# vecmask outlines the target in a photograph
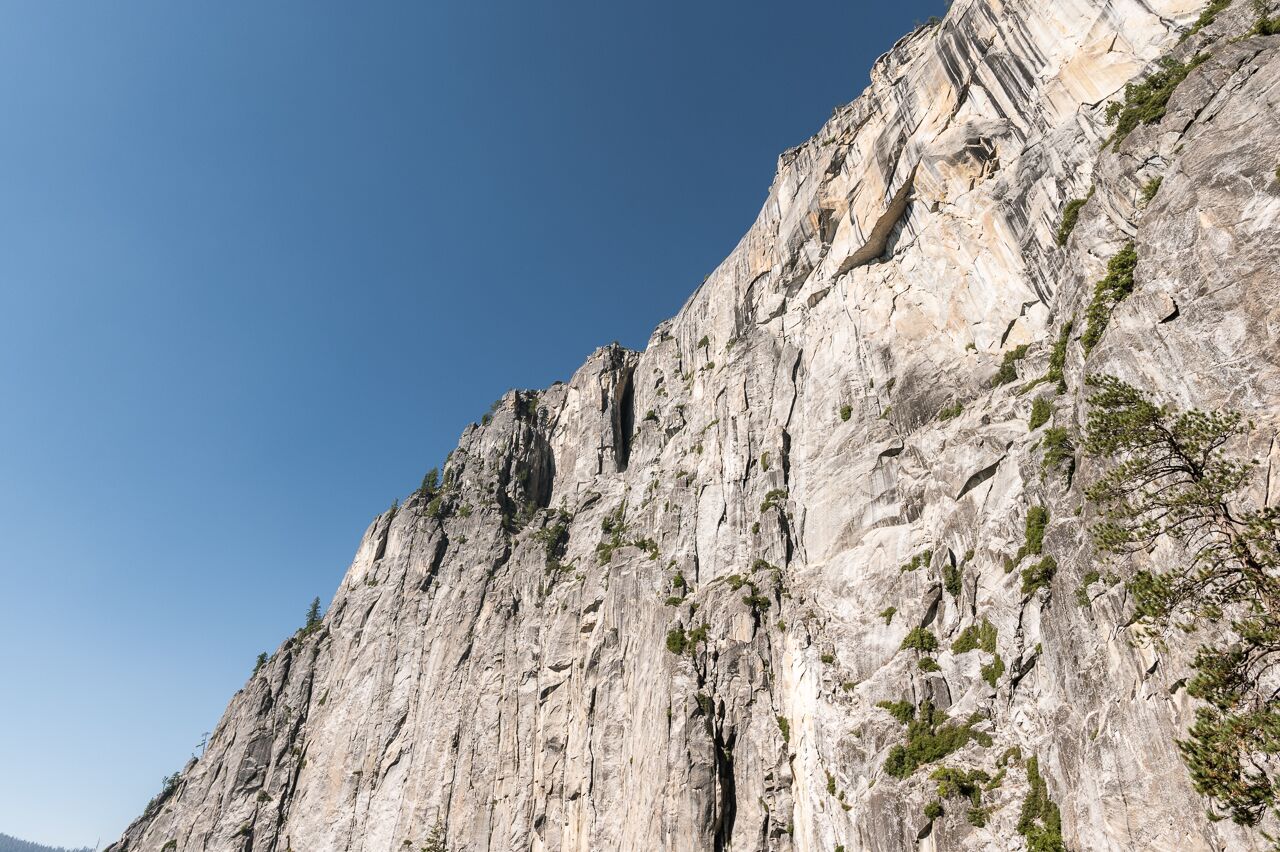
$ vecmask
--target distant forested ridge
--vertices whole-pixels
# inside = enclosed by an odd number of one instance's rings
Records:
[[[26,841],[4,834],[0,832],[0,852],[94,852],[88,846],[77,849],[67,849],[63,847],[53,847]]]

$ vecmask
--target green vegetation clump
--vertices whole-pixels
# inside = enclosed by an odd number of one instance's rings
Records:
[[[1061,221],[1056,236],[1056,242],[1061,247],[1065,246],[1071,233],[1077,224],[1079,215],[1081,209],[1093,195],[1095,189],[1091,187],[1085,198],[1078,198],[1069,200],[1064,207]]]
[[[922,657],[917,661],[917,665],[920,670],[926,672],[936,672],[940,670],[940,666],[934,658],[930,657]]]
[[[851,418],[852,408],[849,404],[845,404],[840,407],[839,413],[842,421],[847,421]]]
[[[940,409],[938,413],[938,419],[941,421],[946,421],[954,418],[960,415],[963,410],[963,405],[959,400]]]
[[[265,652],[261,652],[257,657],[253,671],[254,676],[258,673],[268,661],[268,656]]]
[[[913,650],[923,653],[930,653],[937,650],[938,644],[936,637],[932,632],[923,627],[915,627],[909,632],[900,645],[900,650]]]
[[[555,571],[563,568],[561,561],[565,554],[569,539],[569,527],[572,517],[563,511],[552,515],[552,523],[536,531],[532,538],[543,546],[545,567],[547,571]]]
[[[991,380],[991,386],[996,387],[1013,381],[1017,379],[1016,363],[1025,357],[1029,348],[1028,344],[1022,344],[1009,351],[1005,352],[1000,366]]]
[[[431,830],[424,844],[421,848],[421,852],[449,852],[445,837],[444,827],[438,820]]]
[[[1088,590],[1091,585],[1100,581],[1101,577],[1100,573],[1096,570],[1090,570],[1083,576],[1081,584],[1077,588],[1075,594],[1077,605],[1085,609],[1091,605],[1091,601]]]
[[[1114,307],[1132,292],[1134,285],[1133,276],[1137,261],[1136,251],[1133,243],[1129,241],[1108,263],[1106,275],[1095,284],[1094,294],[1086,313],[1086,329],[1080,339],[1087,355],[1100,340],[1108,324]]]
[[[657,544],[652,538],[637,538],[630,541],[631,545],[645,551],[650,560],[656,560],[659,555],[659,549]]]
[[[897,611],[896,607],[890,606],[880,612],[878,616],[884,619],[886,626],[890,625],[893,618]]]
[[[1252,35],[1266,36],[1280,34],[1280,18],[1273,18],[1268,15],[1266,0],[1253,0],[1253,8],[1258,17],[1251,31]]]
[[[754,572],[766,571],[771,572],[775,575],[775,578],[780,578],[781,569],[766,560],[762,558],[757,558],[752,561],[751,570]]]
[[[1053,411],[1052,405],[1047,397],[1038,397],[1033,402],[1028,425],[1030,430],[1034,431],[1049,420]]]
[[[781,508],[788,496],[787,490],[782,488],[773,489],[766,493],[765,498],[762,502],[760,508],[761,513],[765,513],[771,509],[777,508]]]
[[[1141,192],[1141,199],[1143,204],[1149,204],[1158,192],[1163,179],[1160,175],[1145,183]]]
[[[686,633],[683,626],[674,627],[667,633],[665,642],[667,650],[676,655],[681,655],[687,652],[692,655],[696,652],[698,644],[707,640],[708,626],[704,623]]]
[[[181,781],[181,774],[176,772],[162,778],[162,790],[149,801],[144,809],[143,818],[149,818],[157,814],[163,805],[177,790]]]
[[[789,720],[785,717],[781,715],[776,716],[776,721],[784,742],[784,744],[789,744],[790,732]]]
[[[912,557],[912,559],[900,567],[900,572],[904,573],[910,571],[914,571],[921,567],[928,567],[932,560],[933,554],[933,550],[930,548]]]
[[[1021,590],[1023,595],[1029,595],[1042,588],[1048,588],[1057,570],[1057,563],[1053,556],[1047,554],[1042,559],[1023,570],[1021,574],[1022,583]]]
[[[968,771],[948,766],[942,766],[932,772],[930,778],[937,782],[937,794],[940,799],[957,798],[967,798],[974,807],[981,806],[983,785],[991,780],[989,774],[979,768]]]
[[[1212,0],[1201,13],[1190,29],[1181,36],[1180,42],[1185,40],[1211,24],[1215,20],[1216,16],[1230,6],[1232,0]]]
[[[972,739],[987,748],[992,742],[990,736],[983,732],[973,730],[973,721],[962,723],[947,723],[947,714],[936,709],[927,698],[919,706],[918,710],[905,723],[907,728],[906,741],[892,747],[883,767],[889,775],[901,779],[909,778],[920,766],[941,760],[963,747]],[[886,706],[884,702],[877,706]]]
[[[646,552],[650,560],[657,559],[659,555],[658,545],[652,539],[646,538],[626,539],[627,525],[625,519],[626,502],[624,500],[615,510],[601,520],[601,528],[607,537],[598,543],[595,551],[598,564],[603,565],[608,564],[617,550],[628,545],[636,547]],[[572,517],[562,514],[562,521],[569,521]]]
[[[960,567],[953,565],[949,561],[943,565],[943,585],[947,592],[954,598],[958,598],[961,593],[963,586],[963,573]]]
[[[887,711],[902,725],[906,726],[914,719],[915,713],[915,706],[910,702],[903,700],[892,702],[887,700],[878,702],[876,706]]]
[[[926,805],[923,812],[925,817],[930,820],[935,820],[943,815],[944,811],[941,801],[935,800]]]
[[[708,348],[710,344],[709,336],[703,335],[698,342],[697,345],[698,348]]]
[[[427,516],[434,519],[439,518],[445,514],[444,500],[442,494],[437,494],[430,499],[426,503],[423,510]]]
[[[1025,539],[1014,559],[1015,563],[1022,560],[1025,556],[1041,554],[1043,546],[1043,539],[1050,515],[1047,507],[1040,505],[1029,507],[1025,521]]]
[[[980,670],[981,675],[993,688],[1005,669],[1005,665],[1000,655],[996,652],[998,631],[984,616],[982,623],[968,626],[952,644],[952,653],[960,654],[979,649],[994,656],[992,663],[981,665]]]
[[[1115,124],[1116,128],[1113,138],[1117,146],[1140,124],[1154,124],[1164,117],[1170,97],[1192,70],[1207,59],[1207,54],[1199,54],[1184,64],[1168,56],[1158,59],[1156,70],[1144,79],[1126,86],[1124,100],[1109,104],[1105,115],[1108,122]]]
[[[625,519],[626,502],[624,501],[612,512],[604,517],[601,522],[601,529],[608,537],[597,544],[596,551],[597,562],[602,565],[607,564],[612,558],[614,552],[625,545],[624,537],[627,527]]]
[[[1066,321],[1061,328],[1057,339],[1050,355],[1046,380],[1056,383],[1056,391],[1063,394],[1067,389],[1065,378],[1066,353],[1074,323],[1074,319]]]
[[[1073,476],[1075,468],[1075,448],[1069,431],[1062,427],[1050,427],[1045,433],[1041,443],[1043,454],[1041,464],[1042,473],[1046,474],[1053,470],[1063,470],[1069,484]]]
[[[1110,464],[1085,494],[1101,509],[1102,520],[1091,530],[1096,547],[1114,557],[1147,551],[1165,537],[1181,545],[1182,558],[1164,559],[1157,570],[1139,570],[1128,582],[1139,623],[1151,629],[1195,630],[1202,625],[1216,625],[1193,659],[1188,694],[1202,701],[1187,739],[1178,743],[1195,789],[1240,825],[1257,825],[1280,801],[1280,703],[1273,686],[1280,657],[1280,507],[1255,508],[1246,499],[1258,469],[1257,462],[1236,457],[1227,449],[1246,444],[1252,426],[1237,411],[1175,411],[1112,376],[1089,376],[1090,396],[1085,451]]]
[[[991,687],[995,687],[998,680],[1005,670],[1005,665],[1002,658],[999,654],[995,654],[993,662],[989,664],[985,664],[980,667],[980,675]]]
[[[760,456],[760,463],[762,472],[767,472],[770,468],[770,453],[767,451]]]
[[[1060,812],[1058,807],[1049,796],[1046,783],[1039,773],[1037,757],[1027,759],[1026,767],[1029,790],[1022,806],[1017,826],[1017,831],[1026,838],[1028,852],[1067,852],[1067,847],[1063,839]]]
[[[998,630],[984,617],[980,624],[971,625],[963,630],[953,643],[951,649],[954,654],[960,654],[979,649],[991,654],[995,654],[998,634]]]
[[[753,583],[750,585],[751,593],[742,597],[742,602],[753,610],[754,612],[759,613],[769,608],[771,604],[771,600],[766,596],[759,594],[757,589]]]
[[[431,468],[424,476],[418,491],[424,498],[429,499],[435,495],[439,490],[439,472],[438,468]]]

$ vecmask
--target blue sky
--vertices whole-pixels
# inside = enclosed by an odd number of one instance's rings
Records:
[[[464,426],[511,386],[540,387],[568,377],[594,347],[616,340],[640,348],[657,322],[673,314],[757,215],[780,152],[813,134],[834,107],[862,91],[871,61],[943,3],[907,0],[893,4],[749,2],[383,2],[53,3],[0,1],[0,447],[0,679],[0,831],[67,846],[114,838],[212,726],[262,650],[273,650],[302,620],[313,595],[328,602],[368,521],[443,459]]]

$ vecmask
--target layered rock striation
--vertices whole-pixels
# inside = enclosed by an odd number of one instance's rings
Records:
[[[1084,427],[1087,373],[1110,373],[1175,404],[1238,408],[1254,419],[1259,502],[1277,502],[1280,405],[1280,36],[1248,35],[1256,12],[1239,0],[1187,36],[1203,5],[1195,0],[957,0],[943,20],[911,32],[873,65],[871,85],[806,143],[783,154],[766,204],[740,244],[641,352],[603,347],[567,382],[539,392],[514,391],[461,437],[442,478],[373,521],[323,621],[290,638],[234,697],[201,758],[186,766],[112,850],[420,850],[436,829],[454,850],[918,850],[1055,848],[1054,822],[1069,849],[1190,850],[1267,848],[1260,832],[1209,819],[1176,748],[1196,707],[1184,688],[1191,644],[1134,632],[1122,563],[1104,578],[1087,530],[1096,513],[1083,494],[1094,463],[1080,454],[1071,480],[1043,467],[1045,429]],[[1204,54],[1155,120],[1115,140],[1104,109],[1162,55],[1185,60]],[[1137,257],[1132,289],[1088,353],[1079,338],[1095,283],[1130,242]],[[985,775],[980,797],[939,795],[941,768]],[[1059,240],[1063,209],[1073,197],[1079,224]],[[1023,578],[1047,554],[1056,568]],[[1033,404],[1050,420],[1029,428]]]

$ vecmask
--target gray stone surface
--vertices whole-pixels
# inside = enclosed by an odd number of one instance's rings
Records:
[[[906,36],[873,66],[871,86],[804,145],[786,152],[758,221],[674,319],[657,328],[644,352],[598,349],[566,385],[507,395],[487,423],[468,427],[446,466],[450,486],[435,506],[417,495],[372,522],[319,630],[291,638],[232,700],[203,757],[186,767],[176,788],[128,830],[114,850],[417,850],[439,820],[454,850],[1010,850],[1026,848],[1015,827],[1028,782],[1017,762],[984,801],[992,809],[986,827],[971,826],[958,799],[932,824],[922,810],[936,795],[927,767],[900,781],[882,769],[903,728],[876,702],[930,698],[957,721],[979,712],[992,746],[971,742],[945,763],[995,773],[1006,748],[1036,755],[1074,850],[1265,849],[1261,836],[1206,819],[1175,748],[1194,708],[1181,686],[1191,648],[1131,636],[1123,584],[1094,583],[1082,608],[1073,592],[1097,561],[1088,544],[1085,459],[1073,484],[1041,476],[1039,438],[1026,424],[1033,397],[1050,395],[1057,425],[1082,425],[1084,372],[1111,372],[1180,404],[1243,407],[1258,423],[1256,454],[1274,461],[1280,390],[1280,37],[1233,39],[1252,22],[1244,1],[1181,45],[1177,37],[1201,9],[1187,0],[956,0],[943,23]],[[1068,347],[1067,394],[1023,386],[1042,373],[1062,322],[1082,313],[1109,257],[1131,238],[1138,248],[1137,286],[1087,360],[1077,340]],[[1176,93],[1164,119],[1105,149],[1104,105],[1160,54],[1211,52]],[[1052,513],[1045,546],[1061,566],[1050,588],[1027,596],[1004,562],[1021,545],[1027,508],[1043,503]],[[992,688],[979,672],[992,654],[949,650],[961,630],[988,619],[1006,670]],[[917,625],[937,634],[939,672],[924,673],[900,642]],[[1095,188],[1065,249],[1054,241],[1063,204]],[[989,387],[1004,352],[1028,343],[1018,382]],[[552,563],[538,533],[569,517],[566,552]],[[671,653],[665,638],[673,628],[706,630],[693,652]],[[615,549],[598,559],[608,517],[625,518]],[[1271,464],[1258,496],[1276,502],[1280,476]],[[943,568],[960,567],[960,595],[943,590]],[[1164,183],[1144,205],[1141,186],[1158,175]],[[928,549],[932,560],[912,571],[900,567]],[[938,409],[956,400],[963,412],[944,421]]]

